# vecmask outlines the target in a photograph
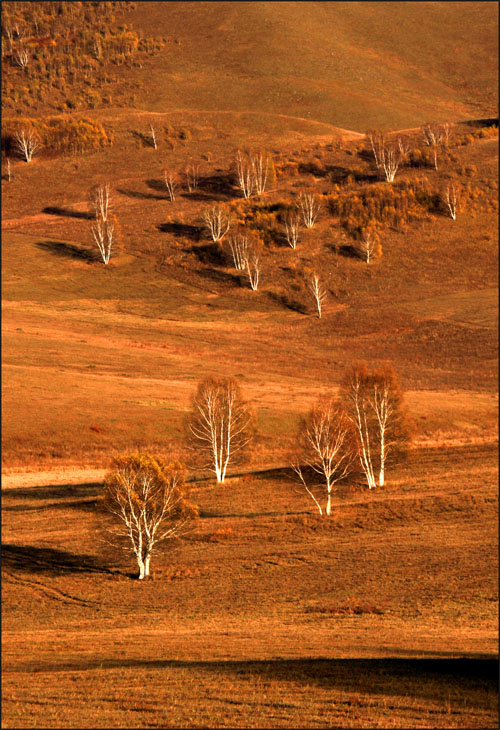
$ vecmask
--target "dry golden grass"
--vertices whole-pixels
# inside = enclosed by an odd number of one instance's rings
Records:
[[[368,266],[351,255],[345,220],[333,216],[326,202],[337,184],[350,197],[378,187],[361,132],[369,127],[404,128],[417,147],[423,122],[486,118],[496,114],[497,5],[492,3],[142,3],[117,13],[143,37],[164,36],[164,46],[139,64],[115,67],[115,106],[71,111],[71,119],[95,119],[114,138],[113,146],[81,156],[35,156],[30,164],[12,160],[12,181],[2,178],[3,398],[2,576],[3,580],[2,725],[6,727],[497,727],[498,581],[497,525],[498,359],[498,136],[481,121],[456,124],[449,153],[438,169],[404,167],[395,178],[411,184],[425,175],[434,196],[454,177],[469,188],[467,205],[454,222],[440,211],[420,209],[413,224],[384,226],[381,257]],[[136,582],[133,559],[105,545],[99,506],[102,472],[114,454],[138,449],[189,461],[182,439],[182,422],[200,378],[210,375],[236,376],[257,417],[258,435],[248,464],[234,469],[223,488],[191,469],[192,499],[201,506],[195,529],[152,560],[153,580]],[[388,470],[386,487],[369,493],[358,478],[336,490],[332,520],[322,520],[288,469],[298,421],[320,394],[337,389],[346,367],[363,358],[375,367],[391,361],[404,389],[415,438],[407,460]],[[261,285],[255,293],[201,230],[202,209],[215,202],[242,202],[228,174],[237,147],[268,149],[281,173],[259,202],[261,220],[277,226],[276,210],[309,186],[324,200],[319,221],[292,250],[274,233],[266,232]],[[125,249],[104,268],[92,248],[87,190],[108,181]],[[169,201],[162,182],[164,167],[180,172],[189,161],[201,163],[201,189]],[[320,270],[329,293],[320,321],[302,283],[305,268]],[[31,87],[15,100],[14,114],[53,114]],[[159,146],[155,151],[146,139],[151,122],[157,127]],[[239,207],[258,225],[252,201]]]
[[[100,484],[23,488],[3,491],[3,661],[2,710],[4,727],[204,727],[495,727],[498,720],[496,672],[497,537],[496,449],[484,446],[414,452],[406,464],[392,470],[387,487],[369,495],[362,487],[338,488],[332,521],[319,518],[307,496],[281,471],[228,480],[222,488],[201,482],[193,484],[192,498],[200,504],[201,516],[193,531],[152,562],[153,580],[140,584],[132,580],[133,560],[96,543],[96,502]]]

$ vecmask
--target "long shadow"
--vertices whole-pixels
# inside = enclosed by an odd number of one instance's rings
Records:
[[[213,200],[222,200],[235,197],[235,192],[232,181],[232,176],[229,174],[222,174],[218,175],[210,175],[199,178],[198,184],[199,192],[202,191],[209,194]]]
[[[281,294],[274,292],[268,292],[269,298],[279,304],[297,313],[306,315],[308,312],[307,306],[287,294]]]
[[[91,212],[76,211],[58,206],[47,206],[41,211],[44,213],[64,217],[68,217],[87,220],[95,220],[95,214]]]
[[[203,231],[202,227],[176,222],[167,222],[157,226],[157,229],[163,232],[170,233],[177,238],[188,238],[194,241],[199,241]]]
[[[150,135],[133,130],[129,130],[133,137],[141,142],[142,146],[146,147],[150,147],[154,148],[154,144]]]
[[[17,504],[9,506],[5,504],[2,505],[2,509],[6,512],[34,512],[47,509],[56,510],[62,510],[73,509],[94,514],[96,510],[97,498],[73,500],[68,500],[60,502],[45,502],[42,506],[36,505],[27,505]]]
[[[255,677],[267,680],[315,685],[332,690],[393,696],[417,697],[444,702],[450,691],[456,696],[465,697],[468,690],[473,693],[482,692],[484,696],[479,698],[476,704],[490,706],[498,691],[498,659],[488,655],[443,658],[437,653],[431,658],[381,658],[353,659],[307,658],[287,660],[280,659],[243,661],[231,660],[196,661],[169,659],[108,659],[100,655],[90,658],[82,657],[76,662],[25,664],[32,671],[44,671],[91,670],[96,668],[117,669],[174,669],[220,673],[236,675],[241,679]],[[351,704],[351,699],[346,697],[345,704]]]
[[[211,281],[216,282],[222,284],[228,284],[232,286],[243,286],[242,281],[239,275],[232,274],[228,272],[222,271],[215,269],[207,269],[198,270],[198,274],[202,277]]]
[[[226,256],[222,247],[214,242],[210,242],[202,245],[189,247],[186,251],[194,254],[201,263],[216,266],[224,266],[228,264]]]
[[[152,189],[165,194],[166,192],[166,188],[165,183],[163,180],[159,179],[149,179],[145,181],[147,186]]]
[[[470,125],[479,127],[498,126],[499,124],[499,117],[494,117],[492,118],[479,119],[471,120],[467,120],[465,123]]]
[[[89,262],[93,262],[101,260],[97,252],[86,250],[75,245],[59,241],[49,241],[36,242],[36,246],[53,254],[62,257],[83,260]]]
[[[169,200],[167,194],[161,195],[155,195],[151,193],[147,193],[125,189],[117,189],[117,192],[128,197],[136,199],[147,200]]]
[[[2,565],[9,569],[25,573],[58,575],[79,572],[99,572],[106,573],[113,572],[101,564],[97,558],[91,555],[81,555],[53,548],[41,548],[34,546],[23,546],[8,544],[2,544],[1,551]]]
[[[13,489],[6,489],[2,490],[2,505],[11,500],[16,501],[20,498],[47,500],[61,499],[70,497],[81,498],[96,497],[102,489],[102,483],[97,482],[78,484],[62,484],[42,486],[25,487],[21,487]]]

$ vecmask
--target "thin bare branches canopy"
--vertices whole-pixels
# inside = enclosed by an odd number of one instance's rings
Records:
[[[220,378],[210,377],[201,382],[193,399],[191,412],[187,420],[186,426],[188,441],[202,468],[208,469],[216,475],[217,483],[224,483],[229,463],[242,458],[252,438],[252,415],[247,404],[243,399],[237,381],[233,378]]]
[[[389,458],[403,453],[409,439],[409,432],[403,402],[403,395],[393,368],[389,365],[371,371],[365,363],[359,363],[352,366],[346,373],[341,388],[341,398],[349,418],[355,428],[359,463],[366,477],[369,489],[385,485],[385,469]]]
[[[302,484],[317,506],[320,514],[330,515],[332,507],[332,492],[336,483],[345,478],[351,473],[357,454],[355,446],[355,436],[353,426],[342,406],[331,397],[321,397],[306,416],[300,423],[298,433],[298,451],[293,467]],[[323,508],[321,501],[326,494],[326,503]],[[323,497],[316,497],[318,489]]]

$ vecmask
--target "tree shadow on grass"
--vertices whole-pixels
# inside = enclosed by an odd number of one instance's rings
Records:
[[[222,174],[220,175],[210,175],[199,178],[198,185],[198,189],[196,193],[191,193],[190,197],[201,194],[207,196],[203,199],[211,199],[216,201],[220,201],[235,198],[235,191],[233,186],[231,174]]]
[[[95,556],[89,555],[81,555],[53,548],[42,548],[34,546],[26,546],[7,544],[2,544],[1,548],[2,566],[8,569],[25,573],[58,575],[79,572],[94,572],[107,573],[114,572],[103,566]]]
[[[103,655],[81,658],[76,662],[37,664],[36,671],[102,669],[146,669],[155,670],[174,669],[238,676],[242,681],[255,679],[284,683],[291,682],[296,684],[313,685],[333,691],[357,693],[355,697],[346,696],[344,702],[347,706],[359,704],[359,693],[372,695],[414,697],[437,701],[444,705],[449,695],[464,697],[471,693],[470,702],[491,709],[496,708],[495,698],[498,692],[498,660],[490,655],[469,655],[465,656],[415,651],[419,658],[353,658],[339,659],[325,658],[269,659],[242,661],[236,660],[213,660],[143,659],[126,658],[120,659],[106,659]]]
[[[288,309],[297,313],[307,315],[309,312],[307,306],[303,303],[287,294],[274,292],[270,291],[268,295],[271,300]]]
[[[136,199],[147,200],[155,200],[168,201],[169,199],[166,194],[162,195],[155,195],[151,193],[147,193],[143,192],[130,190],[126,189],[117,189],[117,192],[128,197]]]
[[[81,248],[75,245],[64,242],[48,240],[46,241],[37,242],[36,246],[55,255],[65,258],[70,258],[78,260],[82,260],[88,262],[94,262],[102,260],[98,253],[96,252]]]
[[[129,130],[132,135],[136,140],[140,141],[143,147],[149,147],[154,148],[154,144],[152,138],[150,134],[140,132],[136,130]]]
[[[169,233],[178,238],[187,238],[195,241],[199,241],[203,232],[203,228],[198,226],[176,222],[167,222],[157,226],[158,231]]]
[[[64,217],[68,217],[87,220],[94,220],[96,215],[92,212],[77,211],[62,207],[58,206],[47,206],[41,211],[44,213]]]
[[[239,287],[243,286],[240,276],[216,269],[207,268],[199,271],[198,274],[202,277],[216,283]]]
[[[216,266],[226,266],[228,263],[225,253],[221,246],[214,242],[210,242],[199,246],[193,246],[187,249],[187,252],[194,254],[200,263]]]

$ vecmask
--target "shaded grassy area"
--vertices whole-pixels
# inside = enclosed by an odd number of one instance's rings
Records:
[[[222,489],[207,482],[193,482],[191,498],[200,505],[200,519],[192,531],[152,562],[153,580],[140,584],[133,579],[133,561],[125,554],[112,551],[101,542],[96,500],[101,488],[96,484],[3,490],[3,588],[4,608],[2,708],[4,726],[160,726],[285,727],[494,727],[497,722],[497,541],[496,448],[478,447],[423,450],[390,472],[388,486],[371,494],[358,485],[337,489],[332,520],[320,519],[308,498],[284,471],[272,471],[229,479]]]

